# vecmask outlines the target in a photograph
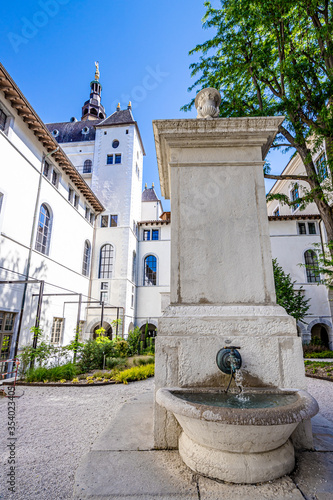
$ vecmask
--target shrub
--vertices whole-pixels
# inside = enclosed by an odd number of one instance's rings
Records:
[[[131,356],[135,355],[139,353],[139,345],[141,336],[141,332],[139,327],[135,327],[134,330],[130,331],[128,334],[127,340],[129,348],[128,351],[128,355]]]
[[[35,368],[27,370],[26,379],[27,382],[41,382],[45,380],[56,382],[64,379],[67,380],[71,380],[76,377],[77,373],[77,368],[71,363],[63,365],[50,368],[42,367]]]
[[[128,355],[129,347],[128,343],[126,340],[119,338],[115,338],[113,341],[114,350],[115,354],[115,357],[121,357],[123,358],[127,356]]]
[[[113,379],[117,382],[121,382],[125,384],[131,381],[142,380],[152,376],[154,376],[154,364],[148,364],[144,366],[133,367],[127,370],[125,370],[114,375]]]
[[[326,350],[328,351],[314,352],[306,352],[305,354],[305,358],[317,358],[321,359],[326,358],[333,358],[333,351]]]
[[[95,369],[103,369],[104,354],[106,358],[111,357],[115,357],[115,350],[113,346],[113,342],[109,339],[105,342],[101,341],[89,340],[85,342],[79,356],[79,361],[78,363],[83,372],[88,372]]]

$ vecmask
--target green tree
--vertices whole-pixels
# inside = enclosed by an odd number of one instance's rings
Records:
[[[333,108],[332,104],[333,86],[333,2],[329,0],[220,0],[222,8],[214,8],[209,0],[205,2],[206,13],[203,19],[203,27],[215,30],[215,36],[194,48],[189,54],[200,53],[200,59],[191,65],[192,73],[197,79],[189,90],[195,87],[214,87],[221,90],[222,97],[220,117],[259,116],[283,115],[287,118],[279,128],[279,132],[273,146],[298,152],[305,166],[306,175],[270,176],[266,173],[266,177],[279,179],[304,180],[307,184],[298,202],[303,209],[309,202],[315,202],[326,227],[328,241],[333,241],[333,208],[329,203],[329,196],[332,191],[332,173],[322,183],[322,172],[317,173],[311,153],[326,144],[327,161],[333,173]],[[294,204],[284,195],[274,195],[288,205]],[[194,99],[181,109],[188,110],[194,105]]]
[[[287,313],[294,317],[298,321],[302,321],[310,306],[309,303],[310,299],[305,299],[302,292],[302,289],[295,290],[294,286],[296,282],[292,280],[290,274],[286,274],[278,264],[276,259],[273,259],[273,268],[275,284],[276,297],[277,303],[286,309]]]

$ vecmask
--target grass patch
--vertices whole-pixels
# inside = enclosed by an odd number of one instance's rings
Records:
[[[56,382],[62,380],[71,380],[77,376],[77,368],[71,363],[67,363],[67,364],[60,366],[50,368],[40,367],[34,368],[28,370],[25,378],[27,382],[42,382],[45,380],[52,382]]]
[[[110,370],[117,367],[119,368],[124,367],[126,366],[127,360],[126,358],[114,357],[107,357],[105,362],[106,368],[110,369]]]
[[[155,360],[154,356],[144,355],[139,355],[128,358],[128,359],[126,364],[128,368],[130,368],[134,366],[143,366],[149,364],[154,364]]]
[[[116,382],[127,384],[128,382],[147,379],[149,377],[154,376],[154,364],[150,363],[142,366],[135,366],[126,370],[120,372],[114,375],[113,378]]]

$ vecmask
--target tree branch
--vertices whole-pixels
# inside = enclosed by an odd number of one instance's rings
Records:
[[[304,181],[310,183],[309,181],[309,177],[308,176],[298,175],[278,175],[264,174],[264,177],[268,179],[281,180],[297,180]]]
[[[279,144],[274,144],[270,147],[272,148],[277,147],[294,147],[295,149],[295,146],[290,145],[292,144],[286,143],[281,143]]]

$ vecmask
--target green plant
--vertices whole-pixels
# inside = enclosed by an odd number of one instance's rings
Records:
[[[125,370],[114,375],[113,378],[116,382],[118,382],[126,384],[131,381],[142,380],[152,376],[154,376],[154,364],[147,364],[149,365],[133,367],[129,369]]]
[[[309,299],[305,299],[302,293],[303,289],[295,290],[294,286],[297,281],[292,281],[290,274],[286,274],[283,270],[281,266],[279,266],[276,259],[273,259],[273,269],[277,304],[285,308],[286,311],[298,321],[302,321],[310,306],[309,303]]]
[[[135,326],[134,330],[131,330],[128,335],[127,339],[128,345],[128,354],[129,356],[133,356],[139,353],[139,346],[141,334],[140,328]]]

